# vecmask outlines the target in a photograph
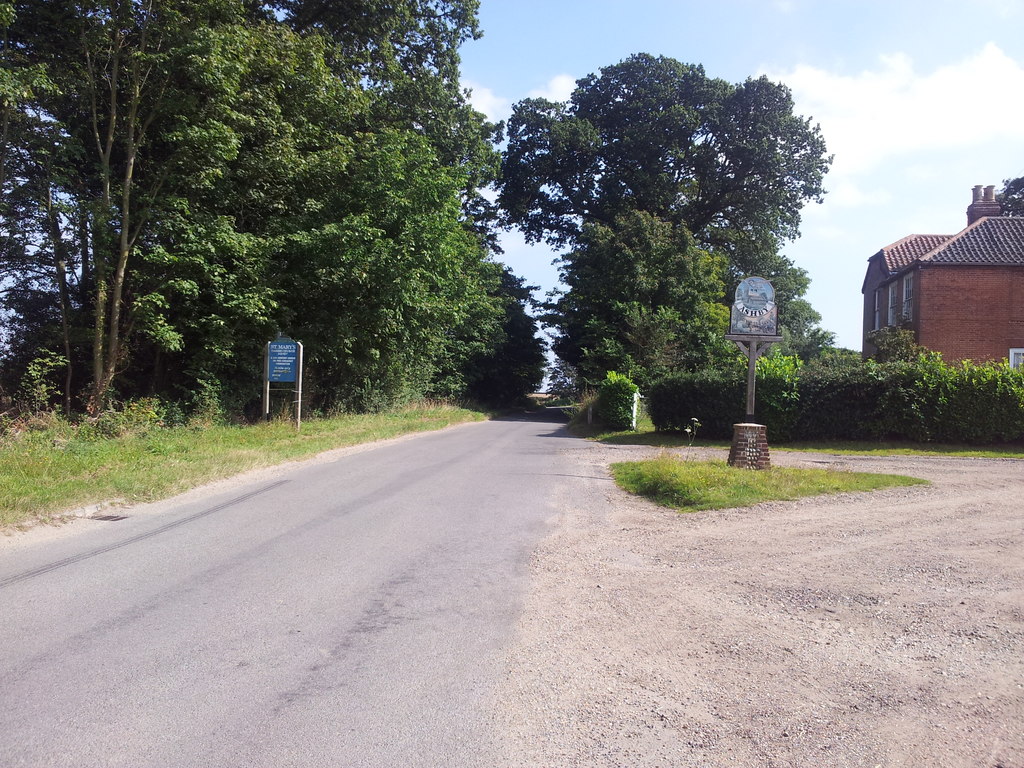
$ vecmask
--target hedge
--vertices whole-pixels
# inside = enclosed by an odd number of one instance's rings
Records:
[[[977,444],[1024,441],[1024,370],[1010,368],[1006,363],[944,363],[936,353],[926,353],[913,362],[876,363],[872,361],[843,366],[801,365],[798,359],[775,355],[758,361],[756,419],[767,426],[773,441],[848,439],[865,440],[889,439]],[[746,372],[737,368],[676,374],[656,382],[647,394],[648,411],[656,428],[661,431],[683,431],[693,416],[702,421],[701,436],[726,439],[732,436],[732,425],[745,417]]]
[[[597,403],[597,414],[599,421],[607,427],[614,430],[628,430],[633,428],[633,421],[634,395],[639,389],[628,376],[612,371],[608,371],[604,380],[599,384]]]

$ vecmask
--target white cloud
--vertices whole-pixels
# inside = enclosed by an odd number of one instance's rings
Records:
[[[576,80],[572,76],[565,74],[559,74],[549,80],[543,88],[530,91],[528,96],[532,98],[542,98],[557,102],[567,101],[571,97],[576,85]]]
[[[901,53],[880,57],[878,67],[849,77],[805,65],[788,72],[770,73],[768,77],[786,83],[793,91],[797,112],[819,122],[830,153],[835,155],[829,186],[834,189],[897,158],[908,159],[916,154],[968,149],[995,142],[1024,142],[1024,101],[1016,96],[1024,92],[1024,66],[1006,55],[997,45],[990,43],[973,56],[927,73],[917,73],[910,57]],[[850,194],[847,204],[855,202]]]
[[[490,121],[495,122],[507,119],[511,113],[511,101],[496,95],[491,89],[467,80],[462,80],[460,83],[463,89],[469,91],[469,101],[474,109],[484,114]]]

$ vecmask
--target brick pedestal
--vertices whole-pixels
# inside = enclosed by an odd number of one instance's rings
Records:
[[[749,423],[734,424],[734,434],[728,460],[729,466],[748,469],[770,469],[770,460],[766,429],[764,425]]]

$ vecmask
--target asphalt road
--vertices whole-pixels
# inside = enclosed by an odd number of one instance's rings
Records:
[[[0,766],[175,768],[245,766],[453,767],[486,765],[490,741],[489,696],[505,671],[502,657],[525,591],[528,557],[555,513],[553,499],[573,474],[558,455],[567,433],[557,421],[526,417],[471,425],[384,445],[327,463],[305,465],[251,486],[110,521],[80,520],[56,537],[40,536],[0,550]]]

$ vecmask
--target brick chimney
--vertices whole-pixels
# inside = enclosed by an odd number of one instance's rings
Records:
[[[983,188],[981,184],[973,186],[973,199],[971,205],[967,208],[968,226],[972,224],[979,219],[984,217],[1001,215],[1002,211],[1000,204],[995,200],[995,186],[991,185]]]

